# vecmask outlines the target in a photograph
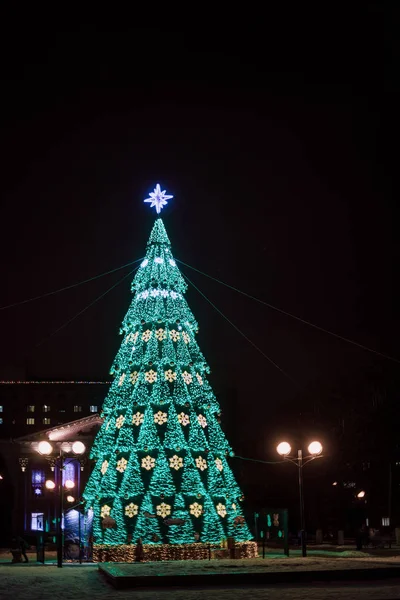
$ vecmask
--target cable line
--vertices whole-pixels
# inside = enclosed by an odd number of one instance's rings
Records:
[[[207,296],[200,290],[195,285],[187,276],[188,275],[182,274],[185,278],[197,291],[202,297],[206,299],[213,308],[244,338],[265,358],[277,369],[286,377],[293,383],[298,387],[303,387],[285,371],[276,363],[264,352],[226,316],[223,312],[219,310]]]
[[[193,267],[182,261],[175,258],[176,261],[212,280],[225,286],[230,289],[270,308],[302,323],[320,331],[330,335],[347,343],[351,344],[364,350],[377,355],[394,362],[400,364],[400,359],[378,351],[364,345],[349,338],[342,336],[295,315],[290,313],[271,304],[224,282]]]
[[[52,337],[67,326],[102,298],[126,279],[139,268],[135,266],[135,268],[114,284],[83,309],[55,330],[49,335],[40,342],[36,344],[34,348],[38,348],[40,346],[46,341]]]
[[[142,258],[136,260],[106,272],[68,286],[31,298],[11,304],[1,307],[0,306],[0,310],[3,310],[21,305],[56,294],[78,286],[95,280],[107,275],[115,272],[124,268],[132,265],[142,260]]]

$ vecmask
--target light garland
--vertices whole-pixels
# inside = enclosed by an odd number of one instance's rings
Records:
[[[210,544],[197,542],[199,543],[175,544],[143,544],[143,562],[179,560],[207,560],[211,558],[217,557],[222,547],[221,545]],[[93,544],[93,562],[125,562],[130,563],[135,561],[135,556],[136,544],[122,544],[117,546],[109,545]],[[235,559],[256,558],[258,554],[257,543],[251,542],[235,543],[234,548]]]

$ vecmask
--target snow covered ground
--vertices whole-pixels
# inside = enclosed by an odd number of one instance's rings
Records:
[[[108,600],[174,600],[212,600],[244,600],[251,595],[251,600],[366,600],[390,600],[400,598],[400,580],[392,581],[340,584],[285,585],[232,588],[194,588],[186,589],[180,588],[125,590],[117,591],[110,587],[99,573],[96,565],[68,566],[61,569],[51,566],[21,565],[9,565],[1,564],[0,569],[0,599],[5,600]]]

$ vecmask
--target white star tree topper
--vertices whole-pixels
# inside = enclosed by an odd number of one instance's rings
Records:
[[[160,184],[157,183],[155,189],[154,187],[154,192],[148,194],[150,197],[143,202],[147,203],[151,203],[151,207],[155,207],[158,215],[164,206],[169,202],[166,202],[174,196],[170,195],[166,195],[166,190],[161,190]]]

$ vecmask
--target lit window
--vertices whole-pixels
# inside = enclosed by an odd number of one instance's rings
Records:
[[[43,412],[49,412],[50,410],[50,406],[48,405],[43,405]]]
[[[3,412],[3,405],[0,405],[0,412]]]
[[[37,469],[33,469],[32,472],[32,485],[35,486],[39,486],[44,484],[45,482],[45,474],[44,470]]]
[[[26,421],[27,425],[34,425],[35,421],[35,419],[30,417],[31,418],[27,418]]]
[[[44,529],[44,514],[42,513],[31,513],[31,530],[39,531],[43,531]]]
[[[91,413],[95,413],[99,410],[98,409],[97,405],[91,405],[89,408],[89,409]]]
[[[3,424],[3,420],[4,419],[0,418],[0,425]]]
[[[44,417],[43,420],[43,424],[48,425],[50,425],[50,418],[48,417]]]
[[[62,474],[62,481],[63,485],[64,485],[66,481],[70,480],[71,481],[75,481],[75,465],[73,461],[68,461],[70,462],[65,463],[64,468]]]
[[[383,517],[382,520],[382,526],[390,526],[390,518],[388,517]]]
[[[28,405],[27,408],[27,412],[34,412],[35,410],[35,406],[33,405]]]
[[[80,405],[75,405],[73,409],[75,413],[76,412],[81,412],[82,410],[82,406]]]

